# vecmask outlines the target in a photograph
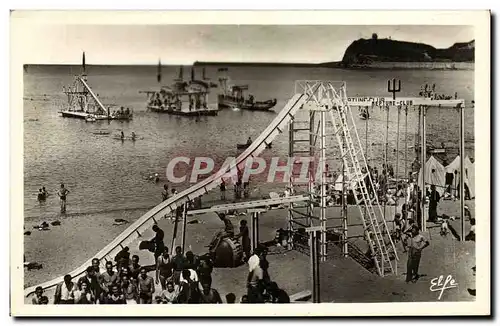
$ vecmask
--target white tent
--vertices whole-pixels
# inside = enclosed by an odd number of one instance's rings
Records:
[[[474,165],[467,156],[464,161],[464,165],[465,175],[464,182],[467,188],[469,189],[470,197],[473,198],[475,197],[475,192],[474,178],[475,176]],[[446,168],[446,173],[452,173],[454,176],[453,185],[452,183],[453,188],[458,188],[460,184],[460,156],[457,156]]]
[[[432,155],[425,164],[425,181],[426,185],[435,185],[438,193],[442,195],[445,189],[445,178],[446,170],[444,166]],[[422,185],[422,167],[419,172],[418,179],[418,186]]]

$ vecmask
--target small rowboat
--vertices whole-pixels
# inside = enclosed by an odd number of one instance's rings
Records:
[[[248,148],[251,144],[237,144],[237,149],[244,149]],[[272,144],[269,144],[265,147],[268,148],[272,148]]]
[[[122,138],[119,136],[114,136],[113,139],[125,141],[125,140],[134,141],[141,139],[143,139],[143,137],[136,137],[134,138],[130,137],[126,137]]]
[[[110,131],[106,131],[102,130],[104,131],[97,131],[91,132],[95,135],[109,135],[110,133]]]

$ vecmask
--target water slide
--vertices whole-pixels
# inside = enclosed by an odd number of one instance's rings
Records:
[[[139,218],[110,243],[75,270],[69,273],[74,279],[84,275],[86,269],[91,263],[93,258],[98,258],[103,268],[107,260],[113,261],[116,254],[124,247],[130,244],[140,236],[162,217],[174,211],[178,207],[190,200],[202,195],[219,186],[222,177],[226,178],[232,175],[236,166],[243,167],[247,159],[258,156],[280,133],[284,132],[296,113],[307,101],[309,96],[304,94],[295,94],[267,127],[244,152],[239,155],[234,161],[226,162],[218,172],[198,183],[163,202],[152,209]],[[32,295],[36,287],[40,286],[45,290],[52,288],[63,281],[63,274],[60,277],[36,286],[29,287],[24,290],[25,297]]]
[[[102,103],[94,93],[90,87],[82,77],[79,77],[78,79],[87,90],[102,110],[106,113],[107,113],[107,110]]]

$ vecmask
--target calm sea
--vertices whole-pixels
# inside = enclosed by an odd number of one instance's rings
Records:
[[[254,140],[275,117],[275,113],[223,110],[218,116],[195,119],[146,112],[144,95],[138,91],[158,89],[155,66],[87,66],[88,82],[104,103],[133,108],[135,115],[131,122],[105,121],[94,123],[60,117],[58,112],[65,100],[62,87],[70,84],[82,68],[76,66],[30,66],[24,76],[24,194],[25,218],[30,219],[56,215],[59,211],[55,195],[44,204],[37,203],[36,194],[43,185],[53,194],[62,182],[71,190],[68,201],[68,213],[87,213],[148,207],[161,202],[161,192],[165,177],[165,168],[170,160],[179,155],[191,157],[208,156],[220,164],[229,156],[237,156],[236,143],[243,143],[250,135]],[[456,92],[469,103],[473,100],[474,70],[443,71],[405,70],[396,71],[384,70],[367,71],[317,68],[278,67],[230,67],[229,76],[236,84],[248,84],[256,100],[276,98],[278,103],[274,110],[279,111],[294,93],[294,81],[300,79],[334,80],[347,82],[348,96],[387,96],[387,80],[394,77],[402,80],[402,88],[398,96],[417,96],[422,84],[436,84],[438,92],[452,95]],[[444,142],[452,153],[450,159],[458,153],[459,127],[459,113],[454,110],[434,108],[428,111],[427,137],[435,146]],[[386,126],[385,112],[376,109],[368,123],[369,135],[369,157],[381,164]],[[404,112],[400,118],[400,173],[404,172],[404,141],[407,134],[409,146],[413,145],[418,122],[417,112],[410,110],[406,127]],[[397,110],[391,110],[389,126],[389,160],[396,161]],[[466,112],[466,153],[474,158],[474,109]],[[286,157],[288,136],[283,133],[273,144],[273,149],[264,153],[264,157],[279,156]],[[92,133],[98,130],[108,130],[114,135],[122,130],[127,136],[133,131],[142,138],[135,142],[114,140],[111,136],[99,136]],[[178,75],[177,67],[167,66],[163,68],[163,81],[167,84]],[[217,82],[217,67],[207,67],[206,76]],[[145,180],[148,175],[158,173],[163,179],[157,184]],[[361,139],[365,140],[365,121],[359,120],[358,129]],[[208,100],[215,104],[216,89]],[[174,186],[183,191],[188,183]],[[189,67],[184,67],[185,77],[189,75]],[[282,186],[261,185],[263,189]],[[413,159],[413,153],[409,150],[408,161]],[[255,183],[261,183],[262,179],[256,178]]]

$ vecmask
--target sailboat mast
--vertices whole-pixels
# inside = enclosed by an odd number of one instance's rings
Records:
[[[160,83],[161,83],[161,60],[158,61],[157,74],[157,82]]]
[[[183,66],[180,66],[179,72],[179,76],[178,77],[181,82],[183,79]]]
[[[82,74],[84,76],[86,76],[86,67],[85,56],[85,52],[83,52],[82,57],[82,71],[83,69]]]

